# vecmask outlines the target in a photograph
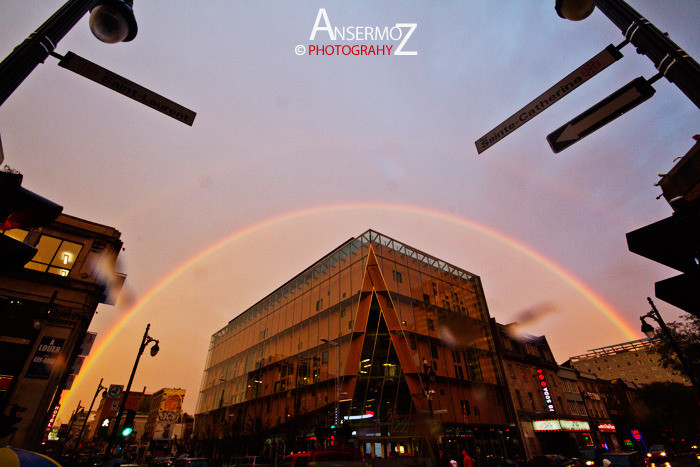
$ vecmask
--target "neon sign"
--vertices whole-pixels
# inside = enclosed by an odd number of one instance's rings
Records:
[[[538,377],[544,396],[545,400],[545,404],[549,412],[556,412],[554,407],[552,398],[542,369],[537,369]]]

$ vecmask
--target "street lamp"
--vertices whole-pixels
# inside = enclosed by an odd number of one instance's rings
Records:
[[[87,415],[83,423],[82,427],[78,436],[75,448],[79,449],[83,434],[86,427],[87,421],[89,417],[96,399],[100,392],[108,389],[104,386],[102,386],[103,378],[101,378],[94,396],[87,413]]]
[[[650,318],[656,321],[659,325],[665,337],[675,352],[686,375],[689,379],[696,392],[700,395],[700,388],[693,372],[671,332],[666,325],[650,297],[646,298],[651,306],[651,311],[640,317],[642,323],[641,330],[647,337],[651,338],[655,336],[655,329],[644,319]]]
[[[36,67],[52,54],[58,43],[87,12],[91,11],[90,22],[90,28],[97,39],[104,42],[113,43],[132,40],[137,35],[137,26],[133,11],[133,0],[69,0],[34,32],[11,52],[0,64],[0,105],[2,105],[11,94]]]
[[[140,358],[148,344],[154,343],[150,351],[151,356],[155,356],[159,350],[159,341],[149,336],[148,332],[150,328],[150,324],[148,324],[141,342],[137,356],[126,388],[122,395],[118,411],[109,441],[105,454],[106,456],[110,455],[118,430],[120,421],[125,409],[126,403]]]
[[[338,342],[329,340],[325,338],[321,338],[321,341],[337,348],[337,362],[336,385],[336,394],[334,423],[338,427],[339,419],[339,414],[340,392],[340,380],[341,362],[340,345]]]

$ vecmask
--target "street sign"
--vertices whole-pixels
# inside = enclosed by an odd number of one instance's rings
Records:
[[[112,398],[117,398],[122,394],[123,390],[123,385],[119,385],[111,384],[107,392],[107,395]]]
[[[104,68],[69,51],[59,62],[58,65],[74,72],[89,79],[169,116],[186,124],[192,126],[196,113],[162,96],[139,85]]]
[[[475,142],[477,153],[481,153],[548,108],[595,75],[622,57],[622,53],[613,45],[609,45],[602,51],[535,99]]]
[[[570,121],[547,136],[547,140],[555,154],[560,152],[648,99],[655,93],[654,89],[642,76],[635,79],[623,87]]]

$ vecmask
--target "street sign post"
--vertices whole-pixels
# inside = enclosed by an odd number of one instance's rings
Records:
[[[162,96],[139,85],[69,51],[65,56],[60,59],[58,65],[98,83],[102,85],[188,125],[192,126],[196,113]]]
[[[638,77],[623,87],[570,121],[547,136],[547,140],[554,153],[558,153],[600,128],[651,97],[655,92],[654,88],[642,77]]]
[[[481,153],[548,108],[585,82],[622,57],[622,53],[614,45],[610,45],[602,51],[529,103],[524,107],[480,138],[475,143],[478,153]]]
[[[121,385],[111,384],[107,392],[107,395],[112,398],[117,398],[122,394],[123,390],[123,385]]]

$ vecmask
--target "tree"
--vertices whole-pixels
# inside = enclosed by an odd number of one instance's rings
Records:
[[[693,438],[700,428],[700,401],[693,388],[679,383],[669,382],[657,382],[643,386],[639,393],[640,400],[646,405],[649,410],[648,414],[641,422],[642,429],[648,441],[652,443],[672,444],[671,439]]]
[[[680,321],[674,321],[666,324],[668,327],[696,378],[700,377],[700,316],[685,314],[680,317]],[[678,358],[676,352],[666,336],[660,329],[656,330],[657,343],[654,347],[655,351],[659,356],[663,367],[685,376],[685,374]]]

